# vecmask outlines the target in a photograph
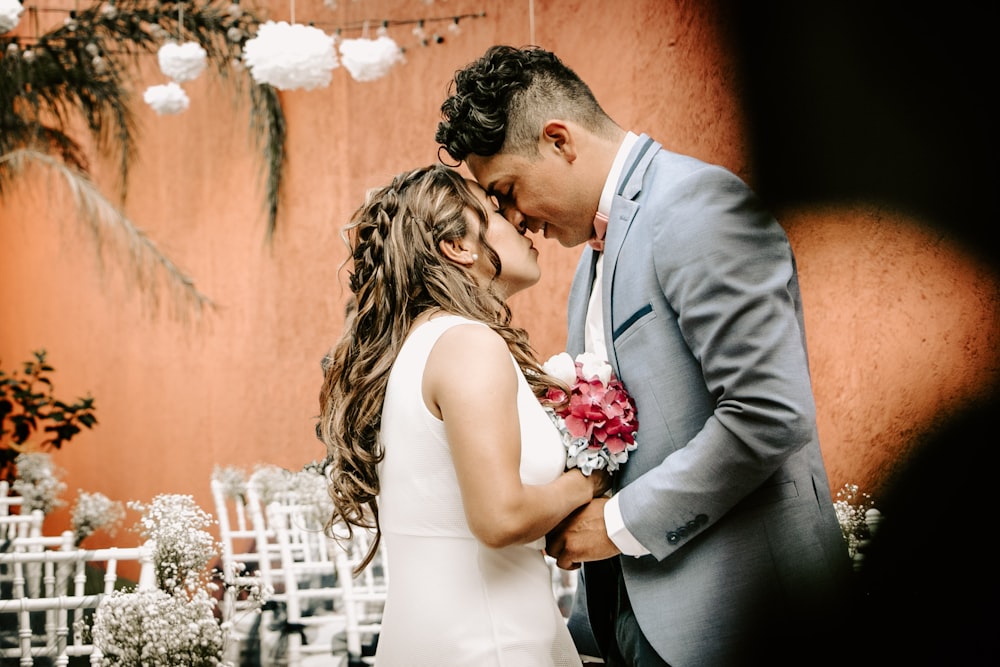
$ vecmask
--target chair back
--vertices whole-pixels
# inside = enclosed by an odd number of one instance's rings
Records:
[[[268,526],[274,533],[280,559],[280,567],[273,569],[276,598],[284,603],[287,664],[291,667],[302,664],[305,655],[319,653],[332,654],[332,636],[346,627],[342,610],[343,589],[339,581],[332,540],[324,532],[324,518],[319,515],[314,505],[296,502],[291,495],[269,503],[266,509]],[[307,629],[314,635],[311,641],[304,641]]]
[[[252,513],[249,507],[250,502],[246,493],[235,495],[228,491],[222,481],[213,477],[210,482],[219,530],[221,549],[221,565],[224,588],[221,609],[223,623],[231,622],[240,612],[257,608],[257,603],[253,600],[242,597],[240,593],[261,583],[260,570],[269,566],[270,562],[262,562],[259,539],[267,534],[266,526],[259,531],[252,519],[254,514],[258,520],[262,520],[260,512]],[[266,542],[262,545],[267,548]]]
[[[0,517],[9,515],[12,507],[20,507],[23,503],[23,497],[15,495],[10,495],[10,483],[6,480],[0,480]]]
[[[94,613],[104,597],[115,589],[119,562],[134,560],[140,564],[139,590],[155,588],[152,550],[151,546],[82,550],[74,547],[72,533],[68,531],[60,537],[62,544],[59,549],[46,548],[51,542],[39,536],[14,540],[12,550],[0,554],[0,567],[9,568],[13,571],[11,592],[0,600],[0,627],[15,629],[0,647],[0,659],[18,659],[18,666],[27,667],[36,664],[36,659],[43,659],[39,664],[67,667],[72,656],[88,656],[92,665],[99,665],[102,657],[91,641],[89,627]],[[87,572],[94,572],[95,565],[101,581],[95,583]]]
[[[374,664],[374,649],[381,627],[381,620],[389,585],[389,565],[383,541],[379,545],[374,558],[363,571],[355,576],[354,571],[368,553],[374,534],[355,528],[349,541],[339,540],[336,557],[339,581],[343,589],[348,664]]]

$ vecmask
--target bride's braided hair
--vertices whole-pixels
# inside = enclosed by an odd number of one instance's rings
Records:
[[[324,361],[324,382],[320,395],[320,421],[316,431],[327,447],[331,495],[335,508],[327,529],[346,526],[349,537],[354,527],[374,530],[376,535],[359,571],[374,557],[380,538],[377,502],[380,487],[376,467],[383,455],[378,439],[388,374],[415,318],[427,310],[439,310],[482,322],[502,336],[538,397],[558,382],[544,374],[535,358],[524,330],[510,326],[511,311],[492,284],[483,288],[468,270],[445,259],[439,250],[440,242],[464,238],[468,231],[467,210],[472,210],[481,221],[479,242],[486,257],[500,274],[500,258],[486,241],[487,212],[459,173],[440,164],[399,174],[388,186],[371,190],[342,233],[350,251],[350,287],[352,294],[341,338]]]

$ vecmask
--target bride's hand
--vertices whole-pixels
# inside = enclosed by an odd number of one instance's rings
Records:
[[[593,497],[602,497],[611,487],[611,476],[605,469],[599,469],[591,472],[588,478],[591,482],[593,489]]]

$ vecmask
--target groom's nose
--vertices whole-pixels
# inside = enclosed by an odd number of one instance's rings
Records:
[[[501,214],[516,228],[517,228],[520,234],[524,235],[528,229],[527,221],[526,219],[515,206],[511,205],[501,206]]]

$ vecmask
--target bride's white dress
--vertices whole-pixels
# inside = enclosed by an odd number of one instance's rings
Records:
[[[442,422],[429,413],[422,398],[421,381],[428,354],[446,329],[470,321],[456,316],[441,316],[417,327],[404,343],[390,374],[382,415],[381,440],[385,455],[379,467],[381,486],[379,505],[380,521],[391,577],[376,654],[377,667],[515,667],[580,666],[580,660],[553,596],[550,571],[543,557],[544,540],[500,549],[487,548],[474,537],[468,526]],[[554,480],[564,469],[565,456],[558,431],[544,412],[512,358],[519,379],[518,402],[522,443],[520,474],[524,483],[541,484]]]

